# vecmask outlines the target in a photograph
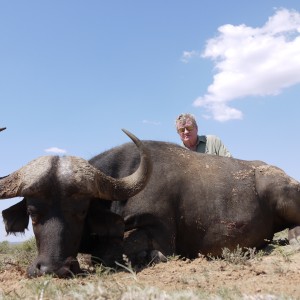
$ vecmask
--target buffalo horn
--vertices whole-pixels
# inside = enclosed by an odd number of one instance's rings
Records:
[[[52,162],[55,157],[53,156],[46,156],[37,158],[18,170],[7,176],[0,178],[0,199],[4,199],[27,195],[29,194],[33,195],[36,192],[42,191],[45,185],[47,175],[50,171]]]
[[[99,171],[96,177],[97,184],[97,188],[99,191],[98,197],[108,200],[120,200],[129,198],[135,195],[143,189],[149,179],[152,168],[152,165],[148,151],[141,141],[134,135],[126,130],[122,129],[125,134],[129,136],[139,149],[141,158],[139,167],[134,173],[126,177],[117,179],[107,176],[103,173]]]
[[[124,200],[133,196],[143,189],[149,179],[152,167],[150,157],[147,150],[141,141],[131,133],[123,129],[123,130],[133,141],[139,149],[141,158],[139,167],[134,173],[126,177],[117,179],[106,175],[102,172],[94,167],[87,161],[77,157],[67,156],[63,157],[51,156],[43,156],[32,161],[17,171],[5,177],[0,178],[0,199],[4,199],[22,196],[24,197],[51,193],[52,189],[57,187],[51,186],[52,182],[59,183],[62,193],[69,191],[67,190],[77,191],[82,195],[110,200]]]

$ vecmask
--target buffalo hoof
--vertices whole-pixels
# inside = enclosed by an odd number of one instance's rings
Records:
[[[166,256],[163,255],[160,251],[156,250],[152,250],[150,253],[151,262],[155,263],[166,262],[167,262],[167,260]]]
[[[296,226],[294,227],[289,229],[288,234],[288,238],[290,246],[291,245],[300,245],[300,226]]]

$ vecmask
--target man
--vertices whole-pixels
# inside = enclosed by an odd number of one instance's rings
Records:
[[[216,136],[210,135],[206,135],[198,136],[198,127],[195,118],[192,114],[184,113],[186,114],[181,114],[177,117],[176,121],[176,125],[177,131],[184,146],[189,149],[197,152],[228,157],[232,157],[231,153],[227,149],[220,139]]]

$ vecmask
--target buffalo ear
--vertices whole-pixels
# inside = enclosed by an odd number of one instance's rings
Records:
[[[12,234],[17,233],[19,232],[24,233],[25,229],[29,228],[28,227],[29,220],[29,216],[27,213],[26,199],[24,197],[23,200],[12,206],[2,211],[2,214],[5,225],[5,227],[7,234],[14,233]]]

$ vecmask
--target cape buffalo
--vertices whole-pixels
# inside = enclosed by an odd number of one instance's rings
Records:
[[[152,167],[149,154],[141,142],[133,135],[125,130],[123,130],[134,142],[138,149],[140,160],[139,167],[133,172],[120,179],[116,179],[106,175],[81,158],[68,156],[63,157],[53,156],[40,157],[8,176],[0,178],[0,200],[20,196],[25,197],[22,201],[3,211],[2,213],[7,233],[23,232],[27,228],[30,215],[39,255],[27,270],[29,277],[53,273],[60,277],[65,277],[73,273],[78,273],[80,269],[76,257],[79,250],[85,224],[90,230],[89,247],[93,246],[93,239],[99,243],[99,239],[105,240],[108,235],[114,246],[109,249],[115,251],[110,254],[116,259],[120,259],[117,254],[122,255],[122,245],[124,230],[124,223],[121,217],[105,210],[97,211],[97,207],[90,203],[91,199],[112,200],[118,200],[130,198],[142,190],[148,181]]]
[[[200,254],[218,256],[222,254],[222,249],[226,247],[232,250],[238,246],[259,249],[266,245],[267,241],[271,240],[276,232],[289,228],[289,239],[290,243],[298,242],[300,238],[300,183],[293,179],[280,169],[260,161],[248,161],[193,152],[176,144],[154,141],[143,141],[144,145],[150,150],[153,166],[152,175],[144,190],[135,196],[125,201],[108,203],[111,211],[122,216],[125,222],[125,252],[133,260],[142,254],[147,255],[152,259],[151,253],[155,250],[160,252],[166,256],[175,254],[185,257],[194,258]],[[137,168],[139,161],[138,153],[132,144],[125,144],[105,152],[91,159],[90,163],[113,177],[121,177],[125,176]],[[104,201],[98,201],[97,205],[102,206]],[[114,168],[110,167],[114,161]]]
[[[8,198],[16,195],[24,196],[26,200],[4,211],[3,215],[8,233],[22,231],[26,226],[24,220],[28,210],[32,218],[39,251],[39,258],[29,269],[29,275],[40,274],[51,271],[61,276],[51,264],[58,252],[66,261],[69,254],[74,258],[78,252],[90,253],[109,263],[120,258],[122,251],[133,261],[153,258],[153,254],[162,254],[160,258],[174,254],[192,258],[200,254],[220,255],[223,248],[250,247],[262,248],[272,238],[275,232],[289,227],[289,242],[297,241],[300,235],[300,184],[278,168],[259,161],[249,161],[196,153],[171,143],[152,141],[143,141],[144,145],[150,153],[153,166],[151,176],[145,188],[133,196],[115,197],[118,201],[98,201],[104,198],[101,194],[91,196],[86,192],[93,183],[91,176],[83,174],[81,181],[72,179],[79,168],[75,165],[70,168],[71,160],[67,165],[61,164],[56,176],[48,175],[46,166],[40,169],[39,176],[29,193],[25,178],[33,178],[33,168],[29,165],[25,167],[27,171],[19,176],[20,170],[1,181],[0,198]],[[139,152],[131,142],[107,151],[91,159],[88,163],[113,178],[122,178],[131,174],[138,168],[140,161]],[[49,160],[47,164],[52,169],[56,167],[56,160]],[[73,233],[75,226],[84,228]],[[123,246],[120,238],[125,229]],[[53,208],[53,195],[58,199]],[[6,194],[4,188],[10,190]],[[62,234],[67,231],[69,236]],[[80,241],[80,245],[74,242]]]

